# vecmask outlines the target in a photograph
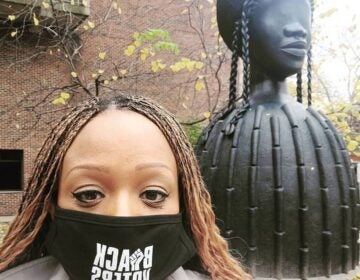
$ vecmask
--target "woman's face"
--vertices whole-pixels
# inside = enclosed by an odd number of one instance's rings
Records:
[[[300,71],[304,62],[310,43],[311,12],[309,0],[260,0],[251,17],[250,30],[251,39],[250,42],[250,54],[252,62],[263,71],[270,76],[274,76],[278,78],[283,79]]]
[[[174,155],[166,139],[158,127],[152,122],[141,114],[126,110],[109,109],[92,119],[79,133],[65,155],[61,171],[57,204],[61,208],[112,216],[137,216],[171,214],[178,214],[179,208],[178,173]]]

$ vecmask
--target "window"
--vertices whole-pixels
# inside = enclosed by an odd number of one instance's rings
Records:
[[[17,191],[22,190],[23,174],[23,150],[0,150],[0,191]]]

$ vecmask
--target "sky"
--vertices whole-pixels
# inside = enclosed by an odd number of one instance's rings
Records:
[[[341,44],[348,45],[353,45],[357,50],[358,55],[360,55],[360,15],[356,14],[360,11],[360,0],[316,0],[317,5],[315,14],[313,31],[318,40],[314,40],[314,58],[315,62],[321,62],[319,72],[322,77],[329,86],[333,94],[339,98],[347,99],[348,85],[348,68],[344,62],[344,55],[348,61],[354,61],[355,57],[352,52],[345,49],[344,53],[338,50]],[[351,81],[355,80],[355,72],[350,77]],[[357,25],[353,32],[350,32],[349,28],[353,27]]]

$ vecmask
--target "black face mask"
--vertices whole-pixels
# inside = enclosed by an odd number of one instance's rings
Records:
[[[57,208],[46,242],[46,248],[51,255],[58,259],[71,279],[76,280],[156,280],[163,280],[190,259],[195,253],[195,247],[183,228],[181,214],[175,215],[148,216],[136,217],[118,217],[98,215],[75,211],[61,209]]]

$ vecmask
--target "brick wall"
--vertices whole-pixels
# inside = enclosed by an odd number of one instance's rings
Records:
[[[56,49],[37,55],[35,48],[38,44],[35,34],[25,34],[20,46],[13,42],[0,42],[0,149],[24,149],[24,188],[31,173],[35,157],[45,138],[53,126],[66,111],[66,105],[60,111],[47,114],[43,113],[54,109],[50,98],[43,102],[44,97],[49,93],[49,88],[71,83],[70,69]],[[106,68],[115,61],[133,69],[150,69],[149,62],[141,62],[135,65],[131,63],[131,59],[125,60],[123,53],[124,48],[133,42],[132,36],[135,31],[143,31],[149,28],[161,28],[170,31],[173,39],[179,44],[182,51],[181,56],[191,56],[198,51],[201,43],[196,36],[195,32],[190,28],[187,15],[181,14],[189,3],[184,1],[158,0],[143,1],[123,0],[118,2],[122,9],[122,14],[115,20],[110,19],[108,24],[95,29],[82,37],[85,46],[81,49],[82,61],[78,66],[84,76],[89,81],[93,72],[100,68]],[[123,92],[132,92],[151,97],[185,120],[189,115],[208,110],[202,108],[203,104],[207,103],[205,93],[194,94],[193,83],[188,86],[181,82],[190,77],[178,75],[178,85],[174,87],[174,77],[144,75],[137,79],[123,81],[114,86]],[[0,192],[0,216],[14,215],[18,207],[22,193]],[[93,0],[91,4],[91,15],[88,19],[99,24],[99,19],[106,15],[105,5],[109,2]],[[100,51],[107,51],[107,60],[100,63],[95,59]],[[76,96],[72,103],[79,101],[87,97],[83,92]],[[186,112],[179,104],[186,103],[189,108]],[[210,14],[203,21],[210,21]],[[214,42],[208,48],[214,49]],[[226,92],[228,85],[223,85]],[[56,91],[52,96],[56,96]]]
[[[22,193],[23,192],[0,192],[0,216],[12,216],[16,214],[16,212],[17,208],[21,201]]]

